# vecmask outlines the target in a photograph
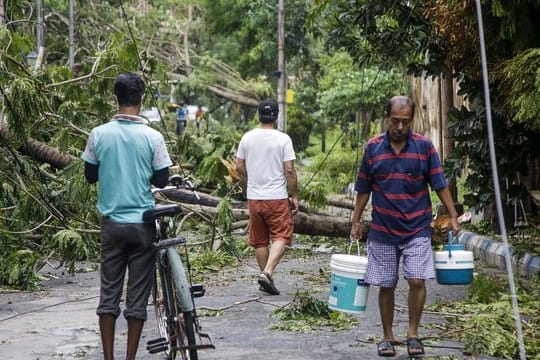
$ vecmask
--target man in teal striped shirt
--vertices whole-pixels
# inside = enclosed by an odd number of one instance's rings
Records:
[[[144,82],[137,74],[125,73],[118,76],[114,83],[114,93],[118,106],[118,113],[108,122],[93,129],[89,136],[82,158],[85,162],[85,177],[89,183],[99,183],[97,208],[102,216],[101,230],[100,287],[100,300],[97,308],[104,356],[106,360],[113,359],[115,323],[121,312],[119,304],[121,299],[126,268],[129,274],[124,314],[128,324],[128,335],[126,359],[135,359],[139,341],[144,323],[147,317],[146,309],[149,295],[153,284],[154,249],[153,244],[155,229],[153,223],[143,223],[142,216],[144,211],[154,207],[155,203],[151,191],[151,186],[164,187],[168,180],[168,169],[172,164],[162,136],[158,131],[149,127],[146,119],[138,116],[145,90]]]

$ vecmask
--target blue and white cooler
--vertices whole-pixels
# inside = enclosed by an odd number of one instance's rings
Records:
[[[435,268],[437,281],[439,284],[452,285],[463,285],[470,284],[473,279],[474,261],[472,251],[466,251],[463,244],[453,244],[454,237],[450,231],[448,244],[444,245],[443,250],[434,252],[434,256]]]

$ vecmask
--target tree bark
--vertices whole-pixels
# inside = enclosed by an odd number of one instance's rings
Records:
[[[300,212],[296,214],[294,221],[294,233],[307,235],[318,236],[336,237],[343,238],[349,238],[351,226],[349,218],[333,216],[318,214],[311,214]]]
[[[206,206],[211,207],[217,207],[222,198],[215,196],[210,195],[199,191],[197,195],[192,191],[184,189],[171,189],[160,192],[168,198],[168,199],[179,202],[183,204],[190,204]],[[240,209],[245,209],[246,207],[245,202],[232,202],[233,208]],[[199,200],[197,197],[198,194]]]
[[[0,26],[6,25],[5,24],[5,12],[4,1],[0,1]]]
[[[294,233],[315,236],[323,236],[344,238],[348,238],[350,233],[350,222],[349,217],[323,214],[316,214],[305,212],[299,212],[294,218]],[[221,198],[202,193],[199,193],[200,199],[197,199],[194,193],[188,190],[178,189],[164,191],[163,193],[168,199],[178,202],[188,211],[192,211],[205,214],[210,217],[214,217],[218,214],[216,208]],[[244,221],[249,219],[249,212],[245,202],[233,202],[233,208],[232,210],[235,221]]]
[[[73,162],[76,158],[70,155],[63,154],[57,149],[49,146],[36,140],[28,138],[26,145],[22,147],[21,152],[31,157],[36,160],[50,164],[53,167],[57,169],[63,169]]]
[[[224,88],[220,86],[214,85],[209,85],[207,88],[208,90],[218,96],[236,103],[239,104],[248,106],[253,107],[258,107],[258,100],[235,92],[229,89]]]
[[[349,195],[347,194],[335,194],[331,195],[327,195],[326,200],[328,205],[346,209],[354,210],[355,200],[355,199]]]
[[[24,154],[29,156],[36,160],[47,163],[57,169],[62,169],[68,166],[76,158],[73,156],[61,153],[58,149],[51,147],[44,143],[38,141],[34,139],[28,138],[25,144],[21,147],[20,151]],[[0,136],[7,140],[13,136],[6,126],[0,127]]]

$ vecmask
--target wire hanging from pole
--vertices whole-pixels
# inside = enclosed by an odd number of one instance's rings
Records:
[[[491,111],[486,53],[483,26],[482,13],[480,0],[476,0],[476,6],[478,21],[481,57],[485,103],[490,158],[495,194],[496,206],[503,244],[504,255],[511,294],[511,298],[516,328],[516,333],[519,346],[520,356],[520,360],[526,360],[526,357],[519,308],[516,291],[507,235],[503,212],[497,164],[496,159]]]
[[[156,107],[160,120],[161,125],[165,134],[166,139],[170,144],[172,141],[171,136],[170,136],[166,126],[165,121],[159,108],[154,89],[152,85],[151,79],[146,79],[146,75],[144,69],[144,65],[141,58],[135,37],[131,28],[129,20],[126,13],[123,0],[120,0],[120,9],[128,30],[129,36],[132,42],[135,49],[135,53],[138,65],[139,65],[140,71],[146,81],[147,88],[150,90],[152,104]],[[185,175],[184,170],[178,160],[178,164],[181,174]]]
[[[336,140],[324,158],[300,191],[301,194],[310,184],[325,164],[337,144],[345,134],[347,128],[343,128]],[[377,66],[377,72],[367,87],[365,89],[366,81],[366,69],[368,65],[365,61],[362,64],[362,72],[361,91],[368,93],[374,86],[382,71],[383,66]],[[358,168],[361,150],[358,143],[355,153],[356,157],[355,164],[351,170],[351,175],[353,178],[353,183],[355,182]],[[405,31],[405,25],[407,25],[412,15],[410,11],[404,23],[392,37],[392,40]],[[364,35],[367,34],[369,16],[365,15],[365,20]],[[360,139],[359,123],[357,123],[357,142],[359,143]],[[355,199],[353,195],[351,202],[352,207],[354,208]],[[398,1],[399,0],[394,0],[391,8],[395,7]],[[353,217],[349,216],[349,222]],[[372,106],[370,110],[373,110],[374,106]],[[350,215],[352,215],[352,210],[351,208]]]

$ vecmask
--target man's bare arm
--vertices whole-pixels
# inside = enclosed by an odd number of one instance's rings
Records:
[[[247,179],[247,173],[245,163],[245,159],[239,159],[237,158],[235,162],[235,166],[236,170],[238,173],[244,180]]]
[[[359,239],[362,234],[362,230],[361,217],[370,196],[370,193],[357,193],[356,198],[355,205],[351,221],[352,222],[351,227],[351,238],[355,239]]]
[[[284,162],[284,170],[287,182],[287,187],[289,196],[289,200],[290,204],[293,214],[297,213],[299,209],[298,196],[297,179],[297,175],[294,163],[294,160]]]
[[[297,197],[298,195],[297,184],[297,175],[293,160],[289,161],[284,162],[284,167],[285,175],[287,180],[287,184],[288,192],[290,197]]]
[[[450,218],[450,225],[455,235],[460,231],[460,227],[458,221],[458,215],[450,192],[447,186],[444,188],[436,191],[439,198],[447,210]]]

